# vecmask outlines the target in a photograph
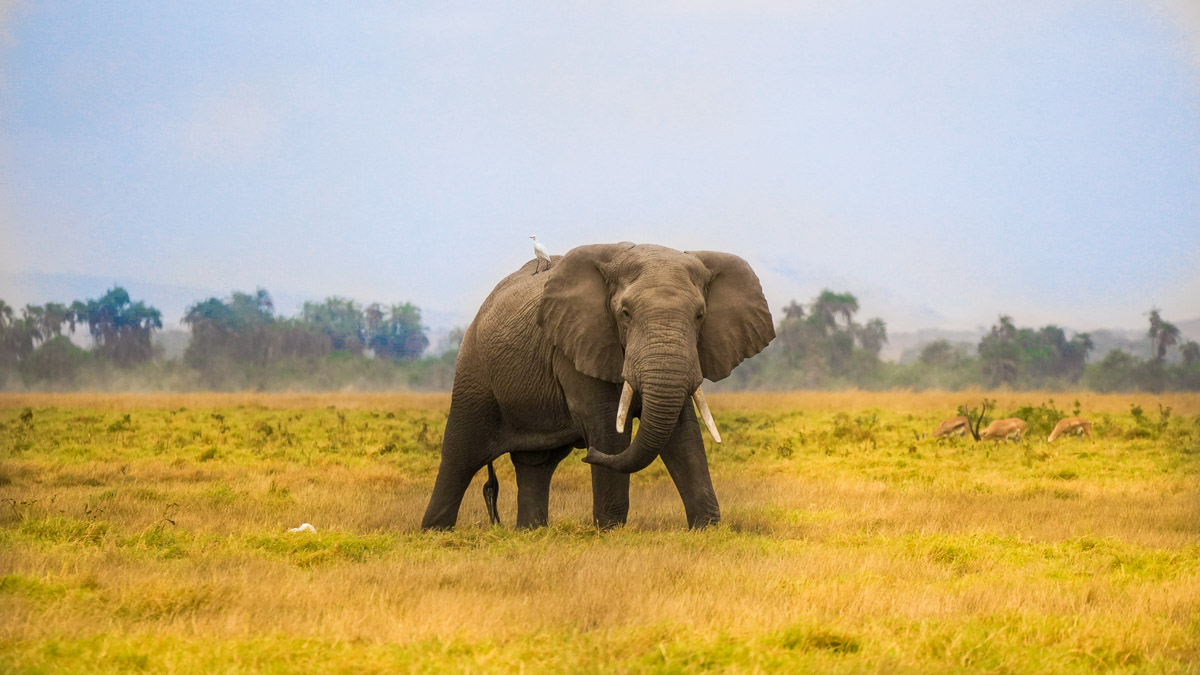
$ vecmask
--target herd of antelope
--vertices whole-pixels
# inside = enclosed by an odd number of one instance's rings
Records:
[[[974,426],[968,416],[959,416],[944,420],[932,434],[932,438],[963,437],[969,432],[976,441],[991,440],[997,445],[1001,440],[1021,441],[1027,429],[1026,422],[1018,418],[1010,418],[995,420],[980,432],[979,428],[988,409],[985,403]],[[1059,420],[1046,441],[1052,442],[1061,436],[1074,434],[1091,438],[1091,422],[1084,417],[1070,417]]]

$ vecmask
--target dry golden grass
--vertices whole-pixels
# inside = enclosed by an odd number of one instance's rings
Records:
[[[1172,407],[1178,415],[1200,415],[1200,393],[1166,393],[1162,394],[1031,391],[1004,391],[970,390],[952,392],[931,390],[916,392],[898,390],[878,391],[848,390],[844,391],[754,392],[720,393],[708,396],[713,408],[754,410],[793,409],[820,411],[856,411],[876,409],[914,413],[942,412],[949,418],[960,404],[977,408],[984,399],[995,400],[999,409],[1012,409],[1027,404],[1053,400],[1064,410],[1078,400],[1082,410],[1092,412],[1125,413],[1135,403],[1152,410],[1159,404]]]
[[[980,390],[948,391],[928,390],[919,392],[890,390],[886,391],[847,390],[843,391],[746,392],[718,392],[707,395],[712,408],[755,410],[794,409],[817,411],[859,411],[873,408],[914,413],[941,412],[951,415],[958,406],[966,404],[976,408],[983,399],[995,400],[999,408],[1014,408],[1024,404],[1053,400],[1063,409],[1078,400],[1084,410],[1095,412],[1125,413],[1134,402],[1152,410],[1157,404],[1172,407],[1178,415],[1200,415],[1200,393],[1118,393],[1031,391],[1016,392]],[[219,393],[215,392],[177,393],[131,393],[86,392],[82,393],[0,393],[0,408],[57,406],[93,408],[106,410],[165,409],[184,407],[225,408],[243,406],[257,406],[275,409],[301,409],[335,407],[347,409],[401,409],[446,410],[450,403],[449,393],[375,392]]]
[[[915,439],[963,395],[846,393],[711,396],[726,443],[709,454],[726,521],[714,530],[686,532],[679,498],[660,463],[633,477],[630,525],[604,533],[589,526],[591,503],[588,469],[573,454],[555,475],[549,528],[531,532],[487,527],[477,476],[454,533],[421,533],[417,526],[431,486],[445,400],[403,395],[304,395],[25,397],[0,404],[0,669],[107,671],[649,671],[1184,671],[1200,667],[1200,420],[1189,398],[1016,394],[1001,407],[1076,400],[1110,417],[1096,428],[1097,439],[999,445]],[[1177,410],[1166,426],[1147,431],[1128,416],[1129,403]],[[500,461],[504,522],[515,521],[515,491],[510,463]],[[302,521],[317,525],[316,535],[284,532]]]

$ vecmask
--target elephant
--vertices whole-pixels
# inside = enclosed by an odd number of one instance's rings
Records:
[[[461,342],[437,477],[421,528],[446,530],[455,526],[462,498],[476,472],[508,453],[516,471],[518,529],[547,525],[550,478],[559,464],[574,449],[587,449],[585,461],[591,465],[594,524],[603,529],[625,524],[629,506],[629,476],[661,457],[682,499],[690,529],[719,523],[720,515],[693,401],[697,403],[715,441],[720,440],[700,387],[702,379],[721,381],[743,360],[760,352],[775,336],[773,320],[758,278],[747,262],[733,254],[705,251],[683,252],[661,246],[624,243],[583,245],[551,259],[549,269],[535,275],[533,259],[502,280],[485,300]],[[625,423],[630,416],[641,419],[636,438]]]

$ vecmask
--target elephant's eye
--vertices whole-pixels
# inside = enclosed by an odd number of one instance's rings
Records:
[[[628,309],[623,309],[622,308],[621,313],[624,318],[628,319],[632,316],[631,315]]]
[[[698,321],[702,321],[704,317],[704,311],[702,310],[696,313],[696,320]]]

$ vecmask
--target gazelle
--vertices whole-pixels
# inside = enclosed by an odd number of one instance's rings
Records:
[[[968,414],[944,420],[937,428],[933,434],[933,438],[942,438],[950,436],[963,436],[969,432],[976,441],[980,440],[979,430],[988,410],[989,402],[985,399],[981,407],[978,418],[972,423],[971,416],[972,409],[965,405],[960,407],[960,411]]]
[[[1048,438],[1048,442],[1052,442],[1057,438],[1064,435],[1075,434],[1091,438],[1091,423],[1088,419],[1080,417],[1071,417],[1060,420],[1053,429]]]
[[[979,440],[993,440],[996,444],[1001,440],[1012,440],[1019,443],[1027,428],[1027,424],[1023,420],[1016,418],[1008,418],[994,421],[983,431],[979,435]]]
[[[939,438],[951,436],[963,437],[970,429],[971,425],[968,417],[964,416],[959,416],[942,421],[932,435],[933,438]]]

